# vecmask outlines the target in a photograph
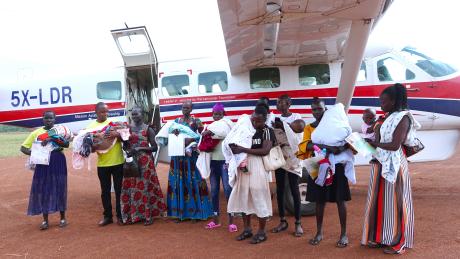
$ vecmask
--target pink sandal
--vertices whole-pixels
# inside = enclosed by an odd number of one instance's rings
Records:
[[[205,227],[205,229],[212,229],[216,228],[221,227],[221,224],[215,224],[215,222],[213,221],[209,222]]]
[[[238,232],[238,229],[236,225],[234,224],[230,224],[228,227],[228,231],[231,233],[236,232]]]

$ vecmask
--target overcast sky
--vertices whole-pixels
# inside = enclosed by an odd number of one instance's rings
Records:
[[[25,74],[35,79],[39,79],[57,75],[61,76],[103,67],[109,68],[123,65],[122,61],[109,30],[125,27],[125,21],[130,27],[146,25],[160,61],[195,57],[225,55],[225,49],[216,0],[162,0],[98,1],[82,0],[76,1],[26,0],[2,1],[0,12],[1,33],[0,42],[0,82],[15,82]],[[414,46],[430,55],[460,67],[460,40],[456,26],[460,24],[460,1],[450,0],[396,0],[372,33],[370,42],[377,43]]]

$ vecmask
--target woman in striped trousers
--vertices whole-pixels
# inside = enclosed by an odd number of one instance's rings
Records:
[[[377,129],[376,141],[369,143],[377,148],[378,161],[371,163],[371,175],[368,190],[367,203],[365,209],[364,225],[361,244],[373,248],[384,248],[384,253],[397,254],[403,253],[405,249],[413,247],[413,239],[414,217],[411,193],[411,188],[407,160],[402,148],[402,144],[407,142],[409,136],[414,136],[415,128],[418,124],[407,110],[407,95],[405,87],[400,84],[396,84],[385,89],[380,95],[381,107],[386,114],[384,122]]]

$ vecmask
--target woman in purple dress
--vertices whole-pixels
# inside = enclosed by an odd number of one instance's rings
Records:
[[[61,151],[69,146],[69,142],[62,139],[58,142],[56,138],[46,137],[40,144],[45,147],[48,143],[53,142],[54,149],[50,155],[49,165],[44,165],[36,164],[30,194],[27,214],[31,216],[36,215],[43,214],[43,221],[39,229],[44,230],[49,229],[48,214],[54,213],[59,211],[61,217],[59,227],[65,227],[67,223],[65,216],[65,212],[67,208],[67,173],[66,160],[65,156]],[[56,117],[54,111],[46,111],[43,115],[43,119],[44,127],[37,129],[30,134],[23,143],[21,147],[21,152],[27,155],[31,155],[31,150],[33,142],[48,132],[54,125]]]

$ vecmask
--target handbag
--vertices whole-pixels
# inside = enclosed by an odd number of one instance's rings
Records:
[[[266,171],[273,171],[282,167],[285,166],[286,162],[283,155],[281,147],[279,145],[272,147],[270,151],[267,155],[263,156],[263,161],[264,167]]]
[[[417,138],[415,138],[414,141],[415,145],[411,146],[406,145],[402,145],[402,147],[407,158],[412,156],[418,153],[424,149],[425,147],[421,141]]]
[[[125,162],[123,165],[123,177],[127,178],[132,177],[140,177],[141,175],[139,167],[137,161],[137,157],[133,155],[134,156],[126,158]]]

